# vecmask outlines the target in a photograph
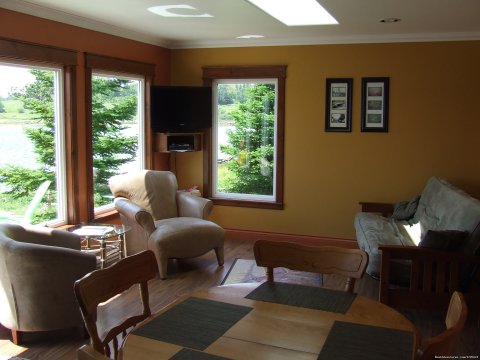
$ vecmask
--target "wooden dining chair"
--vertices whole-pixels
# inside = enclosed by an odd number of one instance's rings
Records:
[[[429,338],[423,342],[417,352],[417,360],[428,360],[437,358],[440,356],[449,356],[453,355],[465,323],[467,318],[468,311],[466,302],[462,293],[458,292],[454,292],[451,297],[445,321],[446,326],[446,330],[440,334],[433,337]]]
[[[122,340],[131,328],[151,315],[149,302],[148,281],[156,277],[157,263],[153,252],[148,250],[125,258],[107,268],[93,271],[75,282],[74,289],[87,330],[91,338],[91,345],[98,352],[110,358],[113,350],[113,360],[118,358],[119,343],[118,339]],[[132,305],[124,308],[113,307],[101,310],[107,312],[107,316],[98,316],[99,305],[115,298],[135,285],[139,286],[142,309],[142,314],[131,314]],[[108,314],[109,309],[112,314]]]
[[[347,279],[345,290],[352,293],[355,285],[355,280],[362,277],[368,264],[368,256],[366,252],[358,249],[350,249],[331,246],[310,246],[286,242],[279,242],[263,240],[257,240],[254,245],[254,254],[257,265],[267,268],[267,281],[274,282],[274,276],[273,269],[277,267],[284,267],[293,270],[312,272],[316,272],[324,274],[338,274],[346,277]]]

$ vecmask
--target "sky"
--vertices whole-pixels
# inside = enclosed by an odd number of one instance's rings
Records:
[[[36,78],[28,72],[28,68],[21,67],[15,66],[9,66],[0,64],[0,97],[7,97],[12,88],[22,88],[29,83],[33,82]]]

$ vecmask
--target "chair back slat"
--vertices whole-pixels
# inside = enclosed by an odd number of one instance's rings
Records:
[[[267,281],[273,281],[273,268],[280,267],[284,267],[293,270],[312,272],[316,272],[324,274],[338,274],[347,277],[346,290],[352,292],[355,279],[362,278],[368,263],[368,256],[366,252],[358,249],[350,249],[331,246],[309,246],[295,243],[260,240],[254,244],[254,253],[257,265],[262,266],[267,268]]]
[[[125,258],[108,268],[93,271],[75,282],[74,289],[87,330],[91,338],[91,343],[95,350],[110,357],[111,355],[110,347],[112,344],[114,359],[118,357],[118,336],[125,337],[129,329],[150,316],[151,312],[149,304],[148,281],[156,277],[157,265],[155,257],[152,251],[148,250]],[[134,285],[138,285],[143,313],[123,319],[116,325],[99,333],[97,321],[97,311],[99,304],[104,303],[129,289]]]

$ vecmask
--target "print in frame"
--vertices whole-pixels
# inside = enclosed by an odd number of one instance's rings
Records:
[[[388,120],[389,98],[389,77],[367,77],[362,79],[362,109],[361,132],[388,132]]]
[[[352,102],[352,98],[353,78],[326,78],[326,104],[325,127],[325,131],[334,132],[351,132]]]

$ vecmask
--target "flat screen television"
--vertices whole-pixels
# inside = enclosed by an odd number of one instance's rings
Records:
[[[151,127],[154,132],[177,132],[181,133],[190,132],[198,132],[212,127],[212,88],[201,86],[151,86],[150,92],[151,112]]]

